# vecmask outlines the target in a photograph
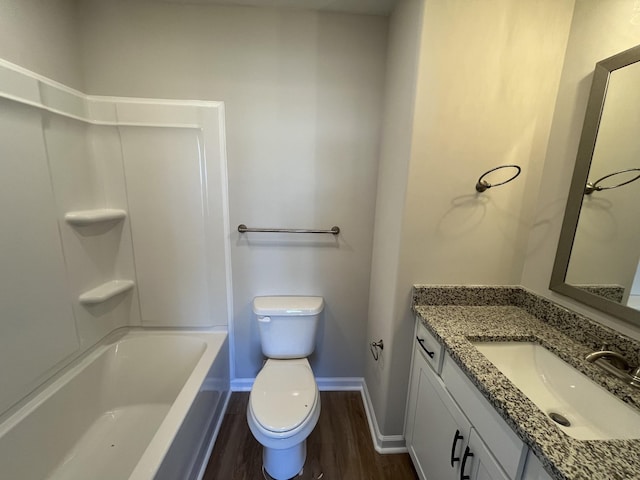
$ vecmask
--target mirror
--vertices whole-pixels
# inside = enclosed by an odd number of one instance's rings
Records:
[[[572,181],[550,284],[550,289],[630,322],[640,324],[640,222],[638,216],[640,201],[640,88],[640,45],[596,63],[595,69]]]

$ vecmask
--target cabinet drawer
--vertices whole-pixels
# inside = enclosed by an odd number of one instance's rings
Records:
[[[417,350],[421,353],[423,357],[434,371],[438,374],[440,373],[442,365],[443,351],[443,347],[422,323],[420,319],[417,319],[416,337],[415,341]]]
[[[507,474],[509,478],[514,479],[520,478],[524,465],[528,449],[481,393],[450,357],[446,355],[443,361],[442,372],[442,379],[454,399],[474,426],[480,436]]]

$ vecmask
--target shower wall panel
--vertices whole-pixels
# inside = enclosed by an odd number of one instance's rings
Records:
[[[216,267],[210,263],[210,244],[207,240],[208,203],[207,164],[200,131],[196,129],[122,127],[121,133],[131,221],[134,234],[133,238],[143,325],[164,326],[188,325],[193,326],[208,326],[225,322],[224,318],[214,318],[211,309],[211,289],[209,283],[209,270]]]
[[[55,114],[47,113],[44,131],[53,187],[55,193],[58,218],[69,278],[72,303],[81,344],[90,346],[116,328],[140,323],[138,299],[136,294],[120,295],[108,301],[92,305],[81,304],[79,297],[82,293],[114,279],[135,279],[130,225],[127,218],[119,221],[101,222],[85,226],[71,225],[64,220],[66,212],[106,208],[117,208],[127,211],[127,203],[120,142],[117,126],[92,125],[84,121]]]
[[[74,352],[79,347],[69,295],[69,290],[61,241],[56,220],[55,195],[50,181],[43,131],[43,119],[40,111],[0,98],[0,218],[1,231],[0,240],[0,366],[0,414],[38,384],[52,367]]]

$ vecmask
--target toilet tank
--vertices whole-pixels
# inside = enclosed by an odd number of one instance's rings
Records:
[[[262,351],[266,357],[277,359],[304,358],[308,356],[314,351],[316,332],[319,318],[324,306],[323,297],[307,296],[263,296],[253,298],[253,311],[257,319],[260,336]]]

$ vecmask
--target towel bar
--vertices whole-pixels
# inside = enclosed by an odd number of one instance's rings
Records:
[[[338,226],[334,226],[330,229],[326,230],[318,229],[297,229],[275,228],[252,228],[248,227],[244,224],[240,224],[237,230],[241,233],[255,232],[270,233],[308,233],[327,234],[331,234],[336,235],[340,233],[340,229]]]

